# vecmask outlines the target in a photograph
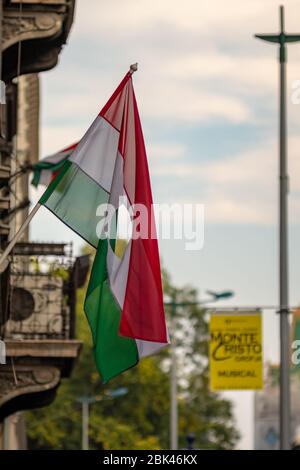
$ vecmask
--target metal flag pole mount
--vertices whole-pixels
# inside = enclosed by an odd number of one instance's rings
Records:
[[[300,34],[286,34],[284,30],[284,7],[280,6],[280,34],[257,34],[256,37],[265,41],[278,44],[279,48],[280,80],[280,109],[279,132],[279,295],[280,333],[280,448],[283,450],[291,449],[290,422],[291,413],[290,408],[290,365],[289,342],[289,311],[290,313],[288,294],[288,220],[287,216],[288,188],[287,159],[287,142],[286,138],[287,132],[286,109],[286,44],[300,41]]]
[[[131,75],[137,71],[138,69],[138,63],[133,63],[135,64],[131,64],[130,67],[130,71]]]
[[[18,241],[26,229],[37,212],[41,206],[41,204],[37,203],[24,222],[18,231],[11,240],[1,255],[0,260],[0,274],[3,270],[2,266],[4,265],[4,269],[6,268],[7,264],[5,263],[8,257],[15,245]]]

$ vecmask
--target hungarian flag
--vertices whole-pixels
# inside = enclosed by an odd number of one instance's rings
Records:
[[[97,367],[104,382],[137,364],[140,358],[157,352],[169,342],[165,321],[159,257],[152,203],[152,198],[148,166],[141,125],[130,72],[125,77],[70,156],[64,163],[59,173],[46,190],[40,202],[77,233],[97,250],[85,301],[85,310],[92,332]],[[134,208],[137,204],[145,208],[147,215],[146,234],[143,226],[143,236],[132,236],[121,258],[116,254],[116,239],[120,198],[127,207]],[[110,228],[110,237],[99,235],[99,207],[105,207],[106,203],[115,209]],[[103,227],[107,226],[105,217]]]
[[[72,152],[76,147],[77,143],[62,150],[43,159],[32,166],[33,176],[31,184],[36,187],[40,185],[48,186],[49,184],[55,177],[64,164],[64,163],[70,156]]]

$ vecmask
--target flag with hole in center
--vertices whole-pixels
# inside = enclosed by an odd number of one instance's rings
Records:
[[[146,154],[141,125],[130,72],[125,77],[70,156],[64,163],[59,173],[46,190],[40,202],[97,250],[85,300],[85,310],[92,332],[95,356],[97,367],[104,382],[137,364],[140,358],[155,353],[169,343],[165,320],[162,290],[160,264],[153,212],[151,188]],[[128,242],[121,257],[117,255],[116,244],[118,224],[118,211],[120,198],[127,207],[143,206],[147,224],[143,231],[143,236],[133,236]],[[99,225],[107,228],[107,219],[100,218],[106,205],[115,209],[111,218],[109,237],[99,233]]]

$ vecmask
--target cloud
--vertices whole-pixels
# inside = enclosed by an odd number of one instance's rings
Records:
[[[272,112],[276,109],[277,101],[276,95],[278,78],[275,47],[254,40],[253,33],[261,31],[276,31],[278,22],[277,2],[273,0],[230,0],[226,3],[212,0],[188,0],[184,6],[177,0],[113,0],[104,3],[97,0],[89,0],[89,9],[85,1],[79,0],[72,33],[68,45],[61,58],[61,66],[46,75],[58,92],[56,97],[46,102],[47,120],[59,119],[59,125],[70,126],[75,119],[88,123],[106,101],[131,62],[140,61],[140,70],[134,78],[143,118],[189,125],[217,119],[222,121],[234,123],[255,123],[262,119],[260,108],[266,108]],[[291,47],[289,51],[289,77],[299,78],[300,48]],[[291,30],[297,27],[297,1],[290,0],[285,3],[288,8],[287,22]],[[57,98],[62,105],[57,109]]]
[[[82,137],[86,129],[83,129],[83,126],[68,126],[64,127],[54,126],[43,126],[41,130],[41,158],[43,158],[50,154],[55,153],[76,142]]]
[[[165,190],[180,181],[187,197],[196,200],[196,193],[207,206],[207,215],[212,221],[274,223],[276,218],[277,145],[272,135],[276,136],[278,73],[276,59],[276,48],[253,39],[253,32],[277,31],[279,2],[257,0],[218,2],[210,0],[189,0],[184,4],[172,0],[114,0],[105,3],[91,0],[87,10],[85,1],[79,0],[73,29],[68,46],[62,54],[60,66],[43,76],[43,112],[42,145],[43,155],[56,151],[81,137],[126,71],[130,63],[139,60],[141,70],[133,76],[147,142],[150,167],[157,183],[157,200],[172,192]],[[224,147],[224,157],[217,160],[196,163],[190,150],[196,146],[196,132],[189,134],[189,130],[209,125],[212,129],[215,123],[237,125],[234,137],[240,150],[228,158],[228,148]],[[299,214],[299,159],[297,154],[300,141],[292,137],[289,142],[292,197],[291,205],[293,214]],[[289,49],[288,85],[288,98],[292,92],[292,80],[300,79],[300,48],[292,45]],[[248,125],[262,127],[256,149],[246,150],[238,125]],[[297,0],[286,1],[287,11],[287,29],[293,31],[298,29]],[[299,106],[289,106],[289,122],[295,136],[299,131]],[[175,192],[174,197],[180,199],[180,194]]]
[[[270,18],[262,15],[271,5],[274,9],[274,0],[253,0],[249,1],[229,0],[225,3],[208,0],[187,0],[184,5],[180,1],[168,0],[112,0],[104,5],[97,0],[91,0],[87,10],[85,1],[81,0],[78,3],[78,15],[82,20],[77,29],[83,34],[99,37],[99,32],[107,33],[114,24],[113,35],[117,37],[136,33],[159,22],[164,23],[166,27],[171,24],[184,31],[198,31],[208,34],[216,32],[232,31],[232,20],[234,15],[237,29],[241,29],[246,25],[262,16],[261,22],[265,27],[273,25]],[[89,28],[85,28],[84,24],[89,24]]]
[[[163,120],[171,119],[172,121],[183,122],[189,122],[210,121],[213,119],[221,119],[238,123],[247,121],[251,119],[251,112],[247,106],[241,100],[236,97],[232,97],[221,94],[205,92],[197,87],[183,81],[175,83],[169,80],[165,83],[161,83],[157,86],[155,85],[150,88],[150,83],[146,83],[142,87],[141,93],[143,97],[143,115],[152,119]],[[145,91],[148,87],[148,93]]]
[[[219,81],[229,81],[234,84],[235,90],[244,90],[247,86],[247,92],[253,94],[265,93],[266,89],[273,92],[276,85],[277,71],[277,65],[273,58],[269,56],[257,57],[251,56],[239,57],[226,53],[222,53],[216,50],[209,50],[205,54],[198,52],[184,56],[169,62],[169,72],[172,77],[178,76],[182,79],[187,79],[191,77],[195,80],[199,79],[204,80],[209,80],[219,76]]]
[[[156,162],[160,162],[163,158],[164,162],[166,159],[168,162],[180,159],[182,157],[186,154],[187,149],[184,145],[172,142],[162,142],[160,143],[148,144],[147,149],[148,156]]]
[[[278,147],[276,142],[273,140],[265,143],[260,148],[242,152],[238,154],[219,161],[200,161],[196,162],[186,161],[184,157],[175,161],[170,165],[163,162],[157,162],[153,169],[153,173],[162,180],[167,176],[169,182],[176,181],[176,188],[180,187],[184,190],[176,196],[176,202],[187,203],[185,202],[201,203],[205,205],[205,217],[208,222],[219,223],[258,224],[263,225],[276,223],[278,209],[277,205],[278,183]],[[291,223],[299,223],[300,217],[300,161],[298,153],[300,146],[300,137],[294,136],[290,140],[289,168],[290,178],[290,216]],[[169,191],[171,198],[173,192]],[[197,191],[192,190],[196,187]]]
[[[202,121],[210,121],[214,118],[237,123],[249,121],[254,119],[250,108],[242,98],[216,90],[210,91],[178,76],[175,80],[168,71],[164,75],[158,76],[145,73],[142,81],[135,78],[137,93],[141,106],[140,106],[143,118],[154,119],[158,121],[175,121],[179,123],[196,123]],[[73,83],[71,88],[58,90],[54,101],[49,95],[45,108],[47,113],[46,119],[50,122],[58,121],[65,126],[71,125],[76,120],[89,122],[99,111],[107,100],[118,81],[108,80],[103,80],[104,86],[99,89],[99,79],[97,75],[87,78],[88,70],[81,75],[78,90],[78,82]],[[60,79],[65,82],[69,79],[70,71],[65,71]],[[57,101],[58,99],[63,105],[58,110]],[[89,84],[82,90],[82,83]],[[108,81],[109,85],[104,82]]]

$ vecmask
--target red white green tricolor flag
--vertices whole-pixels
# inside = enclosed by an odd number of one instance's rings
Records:
[[[132,237],[127,245],[122,258],[118,257],[115,250],[117,224],[114,232],[108,237],[97,238],[96,227],[99,222],[96,212],[100,204],[109,203],[117,209],[120,197],[131,207],[139,203],[147,208],[149,218],[153,222],[152,196],[146,154],[141,126],[130,71],[124,78],[114,93],[71,154],[66,160],[55,179],[51,183],[39,201],[97,250],[85,301],[85,310],[92,332],[97,367],[104,382],[138,363],[140,358],[155,353],[168,343],[168,337],[164,313],[160,266],[157,239],[153,235],[155,227],[149,227],[149,237]]]
[[[77,145],[77,143],[64,149],[41,160],[32,166],[33,176],[31,184],[36,187],[40,185],[48,186],[50,182],[54,179],[66,161],[70,156]]]

